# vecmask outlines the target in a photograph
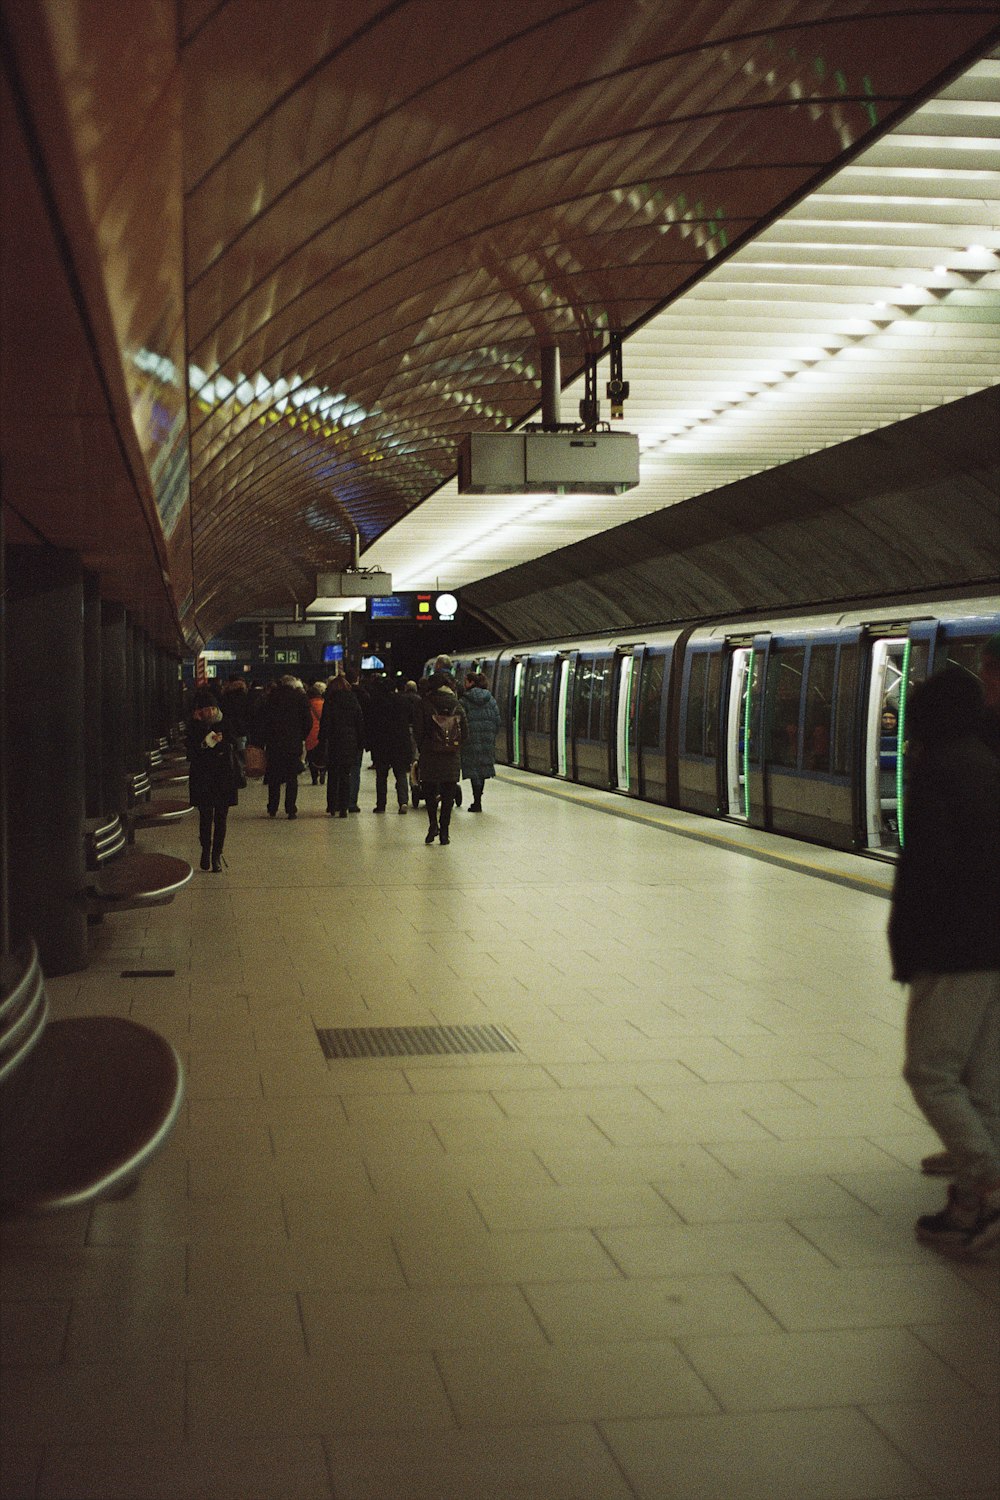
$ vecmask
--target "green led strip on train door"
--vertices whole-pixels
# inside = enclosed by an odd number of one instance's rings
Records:
[[[514,749],[514,762],[516,766],[522,758],[520,727],[521,715],[521,699],[523,687],[523,663],[517,662],[515,666],[515,695],[514,736],[515,740]]]
[[[630,769],[631,714],[630,709],[630,702],[632,686],[632,674],[634,670],[634,657],[624,658],[631,663],[628,673],[628,679],[625,718],[624,751],[625,781],[624,791],[629,791],[631,778]]]
[[[911,652],[911,642],[908,638],[904,646],[900,687],[897,727],[896,770],[897,826],[900,849],[904,843],[904,799],[903,795],[904,777],[904,733],[908,688],[909,667]]]
[[[750,731],[754,654],[751,648],[747,660],[747,685],[743,732],[744,741],[743,760],[744,788],[744,804],[745,816],[748,822],[750,818]]]

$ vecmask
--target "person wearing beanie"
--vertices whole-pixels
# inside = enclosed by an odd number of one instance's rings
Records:
[[[187,725],[187,750],[189,761],[189,800],[198,809],[201,852],[200,869],[221,873],[229,808],[237,804],[241,774],[232,724],[223,713],[213,692],[205,687],[195,692]]]
[[[978,1252],[1000,1240],[1000,926],[996,918],[1000,876],[1000,761],[982,737],[983,693],[978,679],[960,668],[950,667],[919,685],[912,693],[907,712],[908,748],[902,848],[896,868],[888,933],[894,978],[908,986],[904,1077],[919,1108],[942,1140],[955,1172],[944,1209],[916,1220],[917,1238],[952,1253]]]

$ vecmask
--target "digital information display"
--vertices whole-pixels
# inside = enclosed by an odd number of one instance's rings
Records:
[[[370,602],[370,616],[371,620],[382,619],[412,619],[414,611],[414,600],[412,594],[407,593],[371,597]]]

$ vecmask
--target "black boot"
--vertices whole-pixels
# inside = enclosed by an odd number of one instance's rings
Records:
[[[223,846],[220,841],[216,841],[213,845],[211,853],[211,871],[219,874],[222,870],[222,850]]]
[[[206,843],[201,844],[201,853],[200,866],[201,870],[206,871],[210,869],[211,862],[209,845]]]
[[[433,843],[439,832],[438,817],[438,798],[427,799],[427,808],[429,825],[428,832],[425,838],[425,843],[429,844]]]

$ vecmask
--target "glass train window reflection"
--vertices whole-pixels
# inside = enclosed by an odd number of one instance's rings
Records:
[[[799,723],[802,683],[805,655],[804,649],[779,649],[772,650],[768,669],[767,688],[767,717],[770,728],[770,763],[776,766],[794,767],[798,764],[799,748]]]
[[[591,717],[591,738],[602,741],[606,739],[609,731],[610,692],[611,682],[611,657],[603,657],[595,661],[593,668],[592,710]]]
[[[639,720],[639,740],[643,749],[656,749],[659,745],[661,701],[666,656],[661,655],[647,655],[643,664],[640,688]]]
[[[530,727],[536,732],[548,735],[551,730],[551,705],[554,662],[551,658],[538,663],[534,683],[534,708]]]
[[[809,660],[803,738],[803,769],[818,772],[830,771],[832,747],[832,723],[836,654],[836,646],[812,646]]]
[[[840,647],[836,692],[836,708],[834,718],[834,743],[831,769],[834,774],[847,776],[852,773],[854,746],[855,707],[858,684],[859,648],[852,645]]]
[[[705,696],[708,661],[708,652],[698,652],[692,656],[689,674],[686,719],[685,749],[688,754],[699,755],[703,754]]]
[[[709,659],[706,685],[705,702],[704,755],[713,757],[718,753],[719,701],[722,667],[722,652],[711,653]]]
[[[577,664],[574,700],[573,728],[575,739],[588,739],[592,684],[592,664],[590,660],[581,657]]]

